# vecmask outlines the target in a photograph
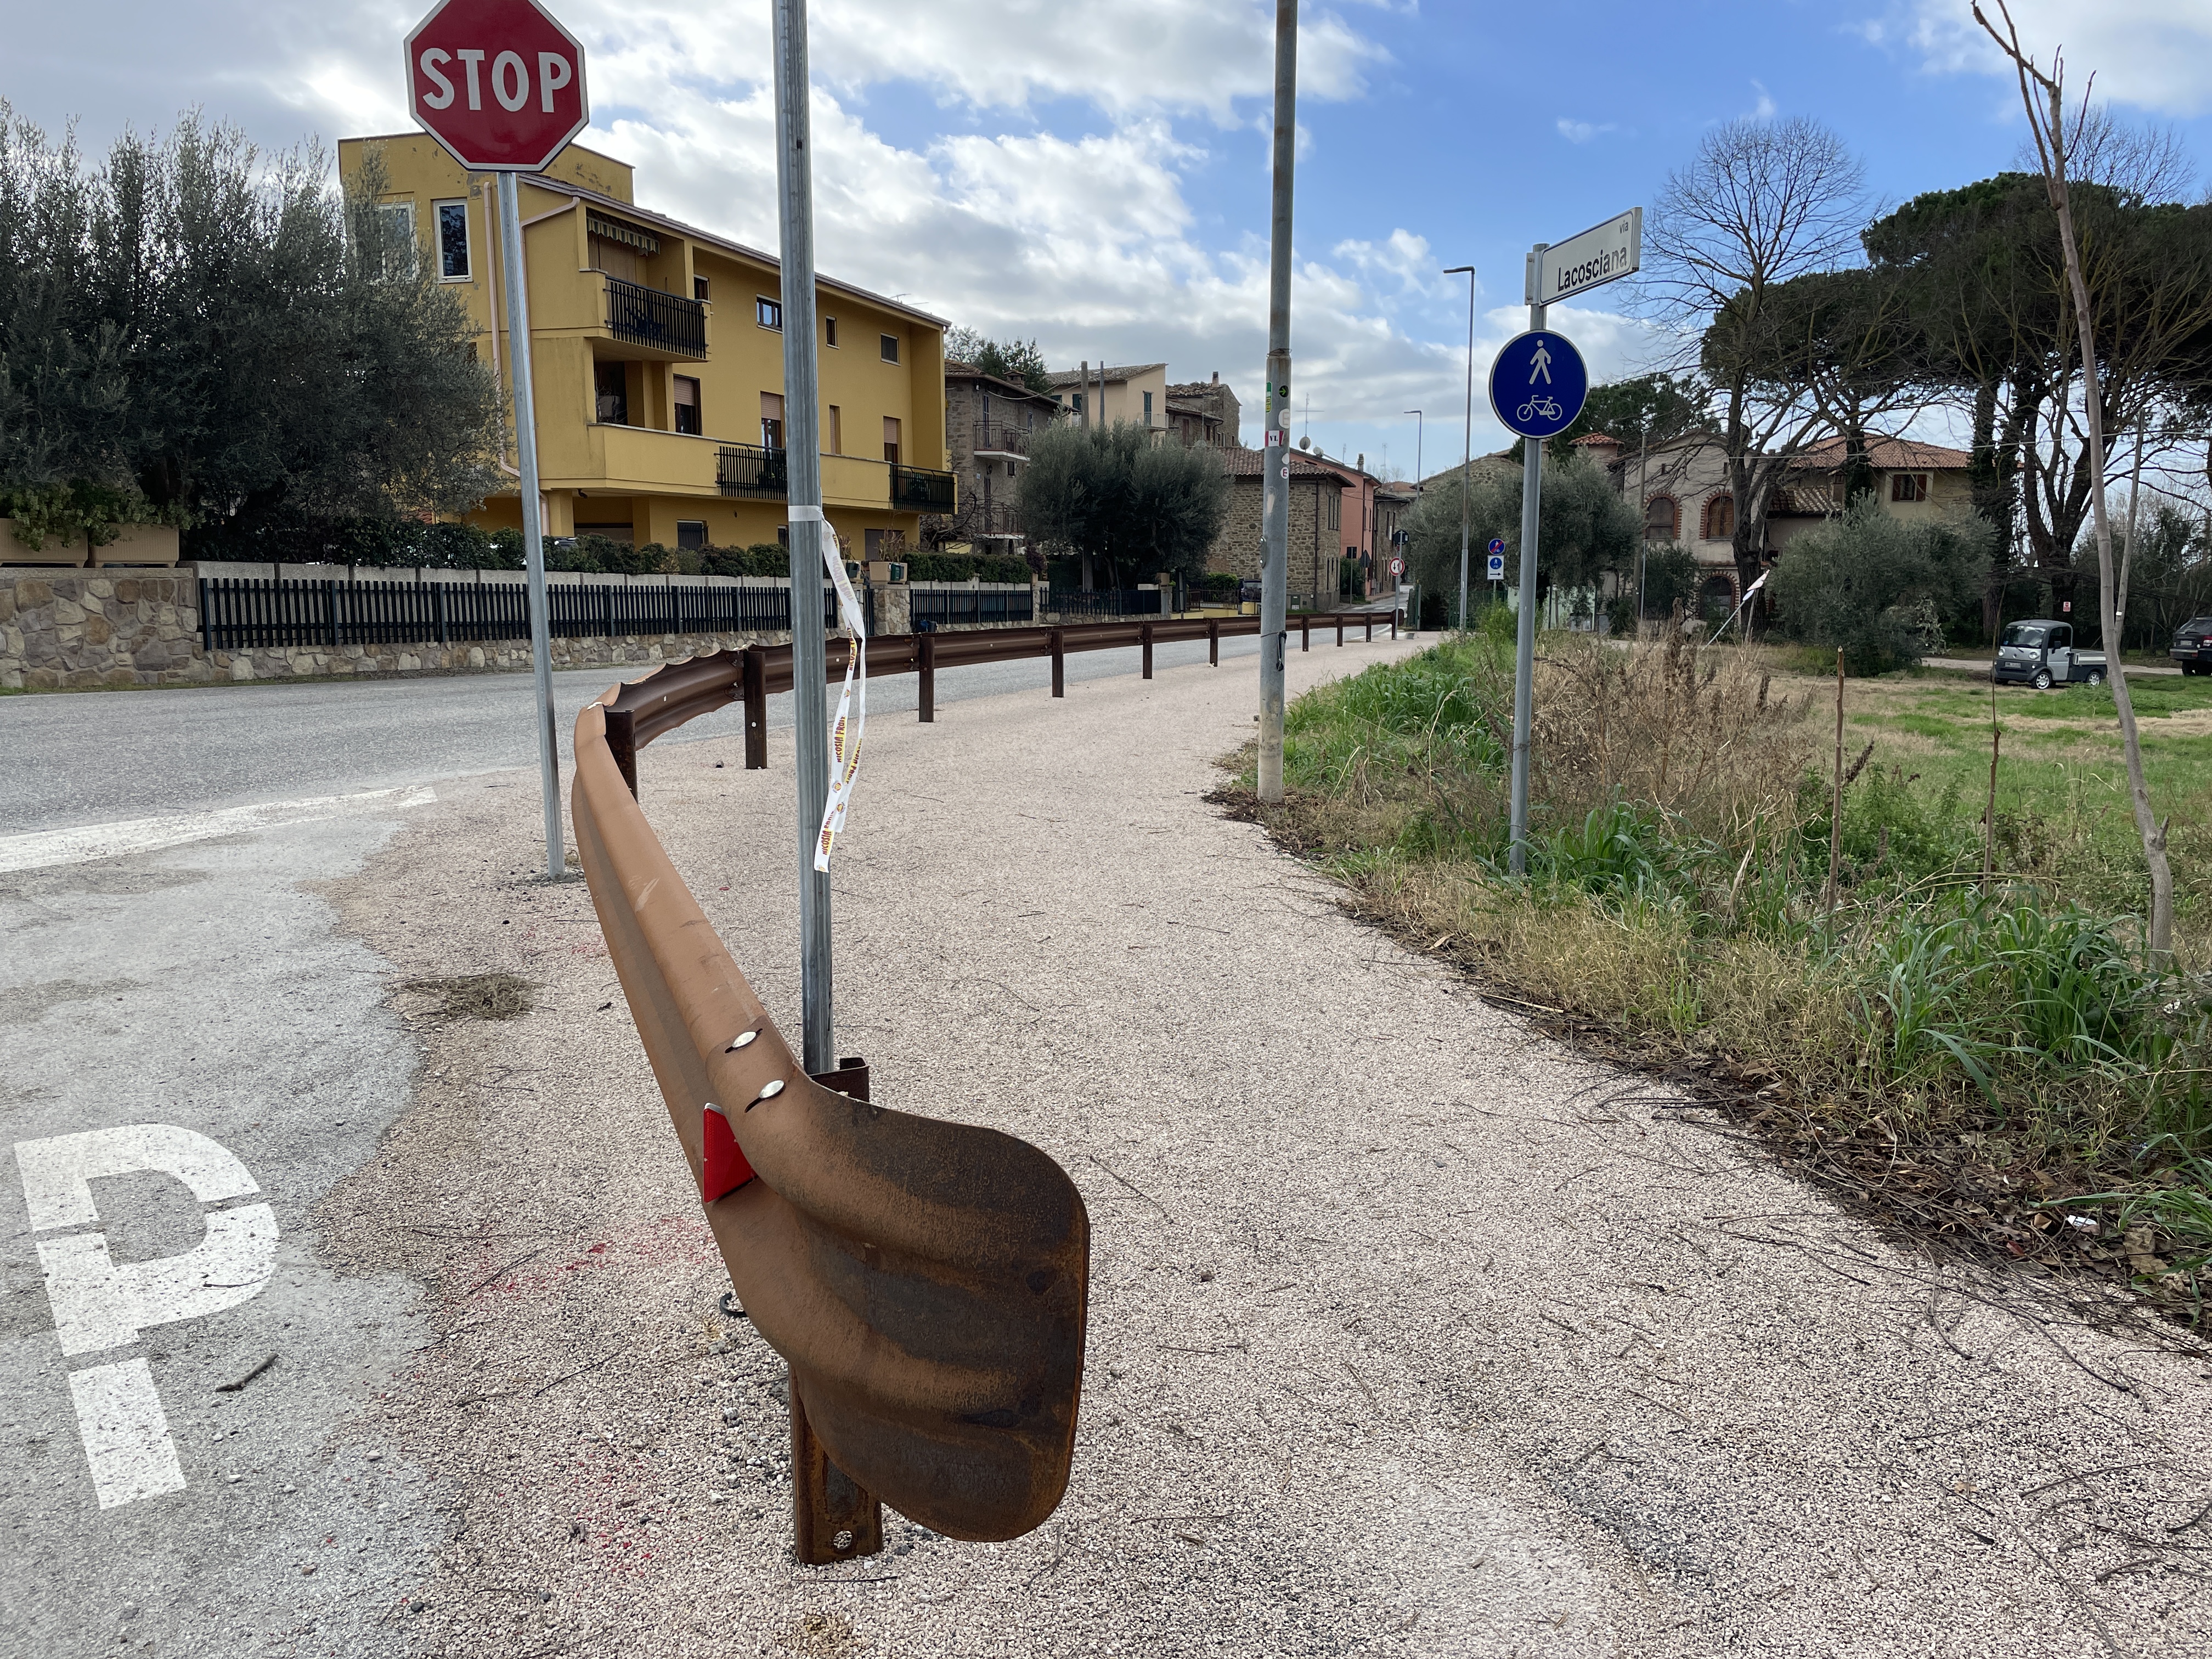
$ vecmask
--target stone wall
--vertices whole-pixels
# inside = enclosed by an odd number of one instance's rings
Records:
[[[0,688],[20,689],[178,684],[208,681],[213,671],[200,652],[197,578],[191,570],[130,574],[16,568],[0,571]]]
[[[174,570],[128,574],[33,568],[0,568],[0,690],[124,688],[266,680],[522,671],[532,666],[528,641],[324,645],[204,650],[201,641],[197,570],[188,565]],[[786,643],[787,633],[555,638],[550,642],[553,668],[643,667],[748,645]],[[877,628],[885,635],[907,632],[911,613],[908,589],[902,586],[878,590]]]
[[[1340,495],[1341,481],[1320,469],[1294,470],[1289,483],[1288,590],[1293,596],[1321,594],[1325,602],[1334,602],[1336,593],[1338,531],[1323,527],[1324,488]],[[1231,474],[1229,510],[1207,558],[1206,570],[1256,580],[1261,574],[1263,480],[1255,471]]]

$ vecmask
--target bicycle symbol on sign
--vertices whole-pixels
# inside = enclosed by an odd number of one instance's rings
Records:
[[[1516,418],[1524,422],[1538,417],[1548,422],[1560,420],[1562,411],[1560,404],[1552,398],[1533,397],[1517,408]]]

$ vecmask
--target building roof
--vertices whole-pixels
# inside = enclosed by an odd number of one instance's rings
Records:
[[[989,374],[973,366],[956,360],[948,359],[944,365],[946,380],[970,380],[986,383],[988,388],[1000,395],[1020,398],[1057,408],[1056,401],[1048,395],[1035,392],[1022,383]]]
[[[1087,371],[1079,369],[1054,372],[1048,374],[1048,382],[1054,386],[1080,386],[1086,376],[1094,380],[1103,376],[1109,382],[1127,380],[1156,370],[1164,370],[1167,366],[1164,362],[1117,367],[1094,365]]]
[[[1195,398],[1209,393],[1230,389],[1224,382],[1215,380],[1181,383],[1170,383],[1166,389],[1170,397]]]
[[[1573,440],[1570,447],[1605,444],[1622,447],[1621,441],[1604,433],[1589,433]]]
[[[1945,447],[1869,433],[1867,441],[1867,464],[1877,471],[1964,471],[1972,464],[1970,453]],[[1846,463],[1846,441],[1838,435],[1808,447],[1792,464],[1808,469],[1841,469]]]
[[[1266,449],[1224,448],[1215,452],[1222,458],[1224,473],[1231,477],[1263,476]],[[1294,451],[1291,455],[1291,477],[1334,478],[1341,483],[1342,473],[1337,467],[1322,464],[1304,454]]]
[[[566,196],[606,208],[617,217],[636,219],[705,245],[780,269],[779,257],[572,182],[546,174],[525,174],[520,180],[551,193]],[[910,318],[940,330],[947,326],[947,320],[863,288],[825,276],[817,270],[817,287],[848,295],[891,313]]]

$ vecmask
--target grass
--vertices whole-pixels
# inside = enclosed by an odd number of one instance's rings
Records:
[[[465,1019],[501,1020],[519,1018],[533,1011],[535,984],[510,973],[500,972],[410,980],[399,986],[400,991],[434,997],[438,1000],[434,1012],[450,1022]]]
[[[1987,683],[1923,674],[1848,683],[1838,902],[1828,905],[1835,684],[1755,649],[1652,644],[1623,651],[1550,635],[1540,644],[1528,877],[1506,874],[1511,648],[1502,630],[1455,640],[1301,697],[1286,720],[1286,803],[1254,814],[1349,886],[1356,908],[1410,941],[1589,1030],[1632,1064],[1701,1067],[1802,1162],[1901,1217],[2059,1270],[2094,1267],[2198,1322],[2212,1251],[2212,984],[2202,973],[2212,927],[2205,825],[2212,801],[2212,684],[2167,680],[2138,695],[2154,805],[2173,819],[2179,965],[2147,968],[2136,917],[2147,892],[2106,690],[2002,690],[1993,878],[1983,880],[1991,716]]]

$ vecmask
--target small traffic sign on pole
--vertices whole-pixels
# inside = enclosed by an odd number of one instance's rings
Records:
[[[1404,575],[1405,563],[1402,558],[1394,557],[1389,562],[1389,573],[1394,578]]]
[[[583,52],[580,44],[533,0],[441,0],[407,37],[404,53],[410,111],[416,118],[465,168],[496,173],[501,270],[511,351],[519,492],[526,557],[548,874],[557,880],[567,871],[559,793],[559,750],[554,715],[526,263],[515,174],[542,170],[589,121]]]
[[[1504,574],[1504,546],[1501,539],[1493,538],[1489,544],[1486,563],[1486,574],[1488,580],[1495,582],[1503,581]]]

